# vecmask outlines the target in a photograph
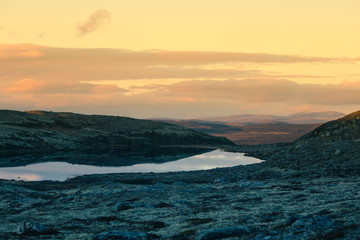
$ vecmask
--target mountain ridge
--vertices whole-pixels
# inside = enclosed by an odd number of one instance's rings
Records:
[[[287,116],[265,115],[254,115],[248,114],[225,117],[206,118],[200,119],[153,119],[155,120],[174,124],[216,136],[226,137],[235,143],[241,145],[248,145],[267,144],[292,142],[319,126],[323,123],[345,116],[345,114],[333,111],[326,111],[322,112],[311,112],[313,113],[301,112]]]
[[[257,123],[265,123],[282,122],[303,124],[306,123],[312,124],[317,123],[322,123],[328,121],[345,116],[345,114],[339,112],[333,111],[325,111],[321,112],[301,112],[293,114],[287,116],[283,116],[267,114],[249,114],[217,117],[203,118],[199,118],[199,120],[208,121],[222,122],[233,123],[237,122],[238,124]]]

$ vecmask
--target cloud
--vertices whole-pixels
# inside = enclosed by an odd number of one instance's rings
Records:
[[[200,101],[217,100],[229,100],[235,102],[251,104],[257,103],[261,104],[270,103],[274,104],[285,102],[289,104],[311,104],[334,105],[349,105],[360,104],[360,98],[359,94],[360,88],[360,81],[350,82],[343,82],[339,84],[319,85],[321,84],[301,84],[286,80],[229,80],[223,81],[208,80],[204,81],[186,81],[177,83],[170,85],[150,85],[142,87],[131,87],[134,89],[144,89],[153,91],[152,95],[156,95],[158,98],[171,99],[180,99],[180,97],[186,99],[193,98]]]
[[[332,58],[300,57],[284,55],[234,53],[220,52],[134,51],[119,49],[77,49],[55,48],[25,44],[0,44],[0,108],[28,109],[32,108],[90,113],[117,114],[138,117],[188,117],[230,115],[241,113],[256,113],[285,114],[298,109],[332,110],[343,111],[356,109],[360,104],[360,80],[356,71],[350,72],[352,81],[344,81],[340,83],[323,85],[315,83],[326,76],[308,75],[304,71],[299,74],[286,74],[262,71],[264,63],[278,64],[280,68],[285,64],[297,64],[297,61],[308,63],[323,63],[324,68],[335,66],[342,66],[342,60]],[[306,77],[315,84],[300,84],[296,79]],[[254,63],[250,66],[242,63]],[[269,57],[261,60],[264,55]],[[350,63],[355,59],[348,59]]]
[[[113,114],[138,117],[157,117],[161,116],[174,117],[189,117],[230,115],[241,113],[285,114],[305,109],[309,111],[314,110],[341,110],[346,111],[347,109],[356,110],[360,105],[360,81],[347,81],[337,84],[322,85],[318,84],[301,84],[286,80],[232,80],[220,81],[212,80],[200,81],[196,80],[180,82],[168,85],[156,84],[139,87],[131,87],[130,90],[147,90],[133,95],[127,95],[128,91],[111,84],[84,84],[73,81],[44,81],[32,79],[23,79],[7,84],[0,84],[0,107],[9,106],[31,106],[26,109],[36,108],[66,110],[78,112]]]
[[[9,52],[19,49],[27,50],[42,49],[49,56],[49,60],[63,60],[82,61],[86,64],[99,64],[100,62],[111,63],[130,64],[156,66],[194,66],[214,64],[237,63],[272,64],[276,64],[315,63],[325,63],[354,62],[359,61],[359,59],[343,58],[312,57],[307,56],[287,55],[283,55],[259,53],[225,52],[212,52],[190,51],[164,51],[160,50],[142,51],[135,51],[124,49],[100,49],[72,48],[54,48],[28,44],[0,44],[1,49],[8,49]]]
[[[274,55],[261,53],[255,54],[251,53],[207,52],[149,51],[133,51],[121,49],[107,49],[55,48],[26,44],[0,44],[0,63],[3,77],[21,79],[29,78],[44,79],[75,79],[79,81],[87,81],[112,80],[119,81],[133,79],[225,79],[234,78],[239,79],[252,78],[256,79],[263,78],[285,78],[289,79],[300,78],[325,78],[321,75],[291,74],[271,73],[260,70],[263,64],[282,64],[311,63],[336,64],[343,59],[311,57],[302,57],[283,55]],[[356,61],[349,58],[348,62]],[[253,63],[248,67],[246,63]],[[13,61],[16,61],[16,69]]]
[[[112,18],[110,12],[104,9],[100,9],[95,12],[91,14],[87,20],[83,23],[82,24],[78,24],[77,27],[78,36],[82,37],[101,28],[102,27],[106,24],[108,24]]]
[[[43,38],[45,36],[45,32],[40,32],[42,33],[38,34],[38,38]]]
[[[1,83],[0,85],[1,89],[0,93],[7,94],[7,95],[12,94],[20,95],[23,94],[42,95],[55,94],[76,94],[83,95],[102,94],[110,94],[118,92],[125,93],[127,91],[116,86],[112,84],[93,84],[81,83],[76,81],[70,80],[52,80],[30,79],[19,79],[21,80],[11,81],[7,83]]]
[[[34,92],[43,87],[44,83],[44,82],[31,79],[21,79],[19,80],[14,82],[4,87],[5,92],[8,94],[16,94],[30,92],[34,93]]]
[[[39,58],[43,56],[44,56],[44,54],[41,49],[42,49],[42,47],[29,44],[14,44],[16,45],[8,44],[0,44],[0,61],[3,60],[16,59],[20,59],[25,60]]]

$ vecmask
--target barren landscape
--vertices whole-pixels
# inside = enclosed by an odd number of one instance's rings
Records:
[[[229,151],[245,152],[250,155],[259,157],[267,161],[257,164],[201,171],[162,173],[114,174],[81,176],[62,182],[30,182],[1,180],[0,185],[1,196],[0,203],[1,211],[0,238],[5,239],[242,239],[264,240],[275,239],[359,239],[360,208],[359,147],[358,149],[360,112],[356,112],[338,120],[326,123],[293,143],[246,146],[227,145],[223,148]]]
[[[298,0],[194,0],[153,0],[112,1],[96,0],[57,1],[0,0],[0,240],[219,240],[360,240],[360,1]]]

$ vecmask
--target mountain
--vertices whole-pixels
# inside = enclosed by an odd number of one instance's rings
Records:
[[[205,121],[197,120],[161,120],[161,121],[178,125],[191,129],[201,132],[213,135],[220,134],[226,134],[224,133],[243,131],[242,128],[235,126],[231,126],[229,125],[216,122]]]
[[[299,113],[288,116],[264,115],[242,115],[223,117],[218,117],[198,119],[183,120],[167,119],[157,119],[155,120],[175,124],[198,131],[220,137],[225,137],[237,144],[242,145],[270,144],[275,143],[293,142],[300,137],[310,132],[321,124],[344,116],[342,113],[330,111],[326,112]]]
[[[266,144],[284,142],[291,142],[306,134],[320,125],[321,124],[297,124],[275,123],[257,123],[240,126],[232,126],[231,123],[223,123],[206,121],[196,120],[164,120],[162,121],[175,124],[211,135],[228,138],[235,143],[241,145],[247,145]]]
[[[360,142],[360,110],[339,119],[323,124],[294,142],[282,147],[281,150],[277,149],[276,151],[269,153],[262,157],[268,160],[265,164],[280,167],[288,167],[296,169],[307,169],[312,168],[317,169],[324,168],[336,172],[340,171],[344,174],[352,174],[360,171],[360,150],[359,146]]]
[[[201,118],[200,120],[206,121],[210,121],[222,123],[226,123],[230,125],[241,125],[263,123],[280,123],[309,124],[313,124],[322,123],[339,118],[345,116],[345,114],[333,111],[327,111],[323,112],[299,113],[287,116],[267,115],[242,115],[219,117]]]
[[[172,124],[152,121],[148,120],[141,120],[124,117],[95,115],[85,115],[72,113],[58,112],[34,111],[24,112],[5,110],[0,110],[0,156],[5,157],[16,155],[29,154],[77,151],[88,153],[102,153],[108,151],[120,151],[124,152],[139,149],[142,151],[148,148],[154,148],[164,146],[175,146],[182,145],[218,147],[224,145],[231,145],[233,144],[229,139],[212,136]]]
[[[303,124],[307,124],[322,123],[340,118],[345,116],[345,114],[339,112],[333,111],[324,111],[326,112],[321,112],[303,113],[299,113],[291,115],[286,118],[286,122],[298,124],[299,123]]]

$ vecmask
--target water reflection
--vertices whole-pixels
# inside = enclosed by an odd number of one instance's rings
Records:
[[[199,170],[210,169],[220,167],[229,167],[239,165],[243,165],[262,162],[260,160],[255,158],[244,156],[245,154],[225,152],[218,150],[210,152],[185,158],[176,161],[161,163],[156,163],[136,164],[131,166],[115,167],[104,167],[74,164],[63,162],[49,162],[34,164],[22,167],[18,167],[0,168],[0,178],[5,179],[13,179],[29,181],[48,180],[54,180],[63,181],[69,178],[81,175],[90,174],[120,173],[139,172],[158,172],[181,171]]]

